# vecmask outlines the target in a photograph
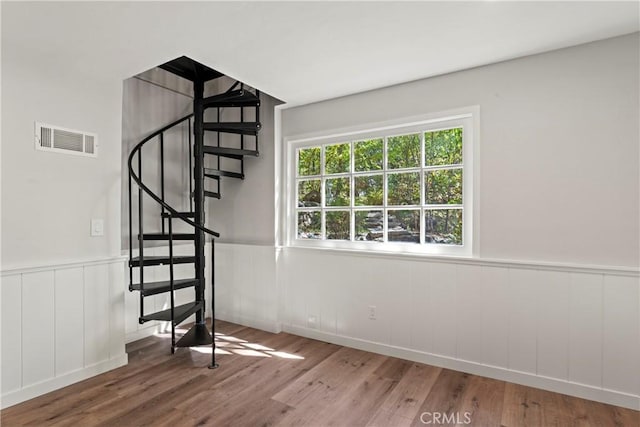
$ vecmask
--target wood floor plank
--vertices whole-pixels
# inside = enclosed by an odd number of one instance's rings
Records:
[[[501,415],[503,410],[505,387],[505,382],[483,377],[475,376],[471,376],[468,385],[463,393],[462,399],[456,410],[458,417],[464,421],[469,419],[473,425],[486,426],[501,426]]]
[[[125,412],[110,416],[105,412],[102,413],[103,419],[99,424],[101,426],[111,426],[116,427],[128,425],[134,420],[137,425],[154,425],[172,412],[175,404],[183,399],[186,392],[197,394],[205,390],[207,386],[205,375],[200,375],[190,378],[186,381],[173,382],[173,387],[148,399]]]
[[[288,345],[276,346],[283,352],[289,355],[304,357],[303,359],[279,358],[262,358],[223,381],[219,382],[209,390],[215,403],[210,409],[202,412],[199,422],[205,422],[215,415],[216,422],[231,423],[235,420],[255,417],[254,412],[258,409],[253,405],[245,405],[246,401],[260,400],[270,402],[273,395],[318,364],[322,360],[328,357],[337,350],[337,346],[319,342],[313,342],[290,335],[286,337],[292,342]],[[183,409],[191,405],[190,401],[181,402],[179,407]],[[291,406],[279,401],[277,407],[287,409]],[[260,376],[255,373],[265,371]]]
[[[570,413],[557,394],[551,392],[511,383],[506,383],[505,387],[502,420],[502,424],[506,427],[521,426],[525,427],[530,426],[556,426],[560,427],[570,425],[575,425],[580,415],[576,413]]]
[[[377,410],[373,418],[368,421],[366,425],[368,427],[387,427],[391,426],[398,427],[408,427],[412,425],[413,418],[406,418],[396,413],[390,411],[382,410]]]
[[[563,415],[563,421],[568,419],[572,421],[573,425],[580,426],[613,426],[618,427],[625,426],[640,426],[640,412],[634,411],[605,404],[598,402],[586,400],[539,390],[538,394],[545,394],[548,398],[557,401]]]
[[[324,408],[319,413],[317,417],[309,420],[312,425],[317,421],[316,425],[337,426],[365,426],[385,398],[398,384],[397,380],[392,379],[372,373],[365,378],[358,386],[348,393],[342,393],[342,397],[337,400],[336,404]]]
[[[405,372],[397,385],[381,404],[378,411],[388,413],[394,416],[396,415],[410,420],[416,417],[420,408],[440,374],[442,370],[439,368],[416,363],[410,363],[408,368]]]
[[[339,350],[331,356],[323,361],[318,365],[321,369],[313,369],[294,381],[287,387],[280,392],[273,396],[274,399],[299,409],[305,409],[310,405],[316,405],[318,401],[331,401],[337,390],[344,389],[350,389],[355,387],[353,381],[362,375],[367,375],[381,365],[386,357],[346,347]],[[307,399],[308,395],[313,395],[313,399]]]
[[[385,362],[387,357],[348,348],[342,348],[316,366],[322,366],[321,370],[314,368],[294,381],[279,393],[273,396],[274,399],[293,407],[282,420],[283,425],[331,425],[327,422],[337,423],[336,412],[341,415],[345,409],[340,405],[346,401],[352,404],[358,403],[355,397],[358,391],[362,392],[363,388],[372,385],[366,379]],[[388,378],[378,377],[382,381],[375,381],[371,396],[377,396],[380,391],[388,389],[394,382]],[[362,426],[370,417],[372,413],[365,414],[355,411],[358,419],[363,419]],[[353,418],[351,413],[348,418]]]
[[[437,379],[413,420],[413,425],[424,425],[423,419],[421,419],[423,413],[436,414],[446,414],[448,417],[456,413],[461,406],[462,399],[471,379],[471,374],[454,371],[447,369],[443,369]],[[433,423],[440,425],[455,425],[455,423]]]
[[[127,345],[129,364],[125,366],[0,411],[0,421],[3,426],[141,426],[306,426],[390,426],[425,425],[419,418],[424,413],[457,414],[460,422],[468,411],[475,426],[613,426],[640,427],[640,412],[550,392],[384,356],[282,333],[274,334],[226,322],[216,321],[219,369],[207,370],[211,356],[209,348],[180,349],[172,356],[169,350],[170,338],[166,334],[147,338]]]

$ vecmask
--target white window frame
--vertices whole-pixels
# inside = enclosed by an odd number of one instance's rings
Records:
[[[475,106],[438,113],[381,123],[374,123],[353,128],[285,138],[284,144],[286,203],[283,228],[285,233],[284,242],[287,247],[297,247],[331,249],[400,254],[470,257],[477,256],[478,238],[477,234],[478,214],[478,183],[479,107]],[[327,209],[324,205],[325,193],[324,150],[321,150],[321,175],[307,177],[321,180],[321,213],[322,235],[325,235],[324,212],[332,210],[347,210],[351,212],[351,241],[346,241],[297,238],[297,166],[298,159],[297,150],[301,148],[318,147],[373,138],[384,138],[383,169],[379,171],[355,172],[354,166],[353,145],[351,143],[351,168],[348,174],[333,174],[329,177],[349,176],[351,180],[350,184],[351,200],[354,201],[354,176],[372,174],[383,174],[384,195],[383,206],[366,208],[364,210],[383,210],[385,242],[355,241],[355,211],[363,210],[361,206],[331,207]],[[421,164],[419,168],[391,170],[387,168],[387,137],[415,133],[421,133],[423,139],[425,132],[458,127],[463,127],[463,220],[462,245],[429,244],[424,242],[424,193],[424,173],[431,168],[424,166],[424,140],[422,143]],[[388,173],[413,171],[420,169],[421,203],[415,206],[390,206],[386,205]],[[387,218],[385,214],[387,210],[404,210],[413,208],[420,209],[421,232],[420,243],[394,242],[387,242]]]

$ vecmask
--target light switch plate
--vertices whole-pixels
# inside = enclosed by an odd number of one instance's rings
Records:
[[[91,236],[103,236],[104,234],[104,220],[102,219],[92,219],[91,222]]]

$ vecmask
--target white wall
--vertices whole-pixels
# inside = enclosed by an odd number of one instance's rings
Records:
[[[479,249],[481,258],[546,261],[598,265],[639,267],[640,258],[640,230],[639,119],[639,35],[630,35],[355,95],[283,111],[283,137],[356,126],[475,105],[480,105],[480,186],[474,189],[480,200]]]
[[[476,105],[480,106],[480,184],[475,193],[480,198],[479,257],[471,260],[390,256],[285,247],[276,253],[276,282],[256,280],[275,267],[250,263],[260,269],[238,275],[234,281],[221,281],[217,291],[227,301],[244,301],[257,286],[267,286],[259,291],[278,294],[278,314],[272,318],[285,330],[305,336],[625,406],[640,410],[640,373],[639,186],[638,34],[622,37],[282,111],[282,137],[295,137]],[[234,244],[233,259],[256,258],[254,251]],[[226,317],[247,315],[241,303],[228,306]],[[368,319],[370,305],[376,306],[377,320]],[[264,253],[263,262],[275,258]]]
[[[120,254],[120,219],[121,83],[116,81],[96,81],[71,69],[43,67],[41,56],[2,45],[2,210],[2,267],[7,268],[100,258]],[[35,150],[34,140],[34,121],[98,133],[98,158],[69,155]],[[90,237],[90,222],[92,218],[104,218],[105,235],[101,237]]]
[[[422,258],[377,257],[294,248],[285,249],[277,266],[281,298],[280,319],[283,329],[303,335],[639,409],[640,405],[640,373],[639,187],[638,33],[631,35],[282,111],[282,135],[289,138],[475,105],[480,106],[480,185],[474,189],[480,200],[479,231],[479,259],[469,261]],[[368,320],[368,306],[376,306],[378,319]]]
[[[2,286],[2,374],[1,383],[3,407],[16,403],[126,363],[124,348],[123,278],[124,268],[120,255],[121,140],[122,82],[116,78],[106,81],[97,79],[79,65],[46,60],[46,54],[4,42],[8,16],[3,13],[2,62],[2,161],[1,167],[2,205]],[[34,148],[34,121],[98,133],[98,157],[94,158],[39,151]],[[92,218],[104,219],[104,237],[90,237],[90,222]]]

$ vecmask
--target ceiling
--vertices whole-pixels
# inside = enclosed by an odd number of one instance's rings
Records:
[[[95,80],[124,79],[182,55],[188,56],[228,75],[241,80],[292,105],[299,105],[579,44],[639,31],[639,2],[499,2],[364,2],[78,2],[58,3],[2,2],[2,60],[23,61],[25,67],[46,64],[54,71],[73,68],[74,72],[90,74]]]

